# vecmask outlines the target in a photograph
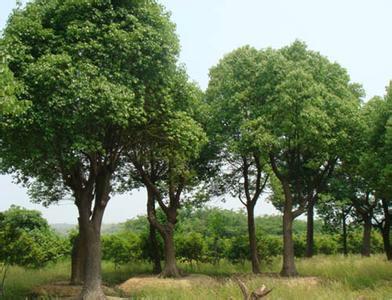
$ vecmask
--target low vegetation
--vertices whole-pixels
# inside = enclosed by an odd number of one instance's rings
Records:
[[[242,264],[233,264],[225,260],[220,261],[218,265],[213,265],[209,263],[201,263],[194,265],[187,263],[181,263],[180,268],[190,275],[178,280],[165,279],[163,284],[154,276],[148,275],[151,267],[148,263],[134,262],[116,267],[113,263],[103,262],[103,280],[105,285],[112,287],[118,296],[148,299],[242,299],[242,294],[235,279],[240,278],[252,290],[264,285],[273,290],[267,299],[389,299],[392,292],[392,268],[382,255],[377,255],[370,258],[363,258],[357,255],[352,255],[345,257],[341,255],[327,256],[320,255],[310,259],[297,259],[296,263],[302,276],[290,279],[281,278],[277,275],[280,265],[280,258],[276,258],[268,265],[262,264],[262,275],[257,276],[249,274],[250,262]],[[44,268],[40,270],[28,270],[18,267],[12,267],[9,272],[9,283],[7,287],[7,295],[3,299],[23,299],[33,291],[37,286],[55,282],[68,281],[71,263],[67,260]],[[130,278],[135,279],[126,286],[126,282]],[[122,285],[124,290],[120,289],[118,285]]]

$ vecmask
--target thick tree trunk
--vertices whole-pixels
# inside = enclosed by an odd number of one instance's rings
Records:
[[[163,236],[164,242],[164,254],[165,258],[164,267],[162,273],[161,272],[160,277],[166,278],[168,277],[172,277],[176,278],[181,277],[181,274],[176,264],[175,250],[174,239],[174,225],[170,223],[166,225],[165,226],[165,231]]]
[[[250,254],[252,266],[252,272],[256,274],[260,274],[260,266],[257,249],[257,244],[255,228],[254,215],[254,206],[252,205],[247,205],[248,225],[249,242],[250,250]]]
[[[289,205],[285,205],[283,217],[283,266],[280,274],[287,277],[296,276],[298,275],[295,264],[294,257],[294,247],[292,231],[293,222],[293,218],[292,214],[291,209]]]
[[[314,204],[310,204],[307,211],[307,229],[306,246],[306,250],[305,257],[311,258],[314,254]]]
[[[156,235],[156,230],[152,224],[149,224],[149,238],[153,251],[151,251],[151,260],[153,263],[153,273],[155,274],[159,274],[162,272],[161,261],[159,246]]]
[[[93,221],[88,221],[87,224],[84,224],[82,230],[86,237],[86,254],[84,278],[84,282],[82,291],[80,299],[87,300],[97,300],[106,299],[101,286],[102,282],[101,277],[101,251],[100,228],[101,222],[99,222],[99,228]]]
[[[343,237],[343,253],[346,257],[348,255],[347,238],[347,232],[346,215],[344,211],[343,212],[343,216],[342,220],[343,226],[342,239]]]
[[[382,199],[382,205],[384,213],[384,222],[382,230],[384,248],[388,261],[392,261],[392,250],[390,238],[391,236],[391,230],[392,224],[391,215],[389,211],[389,207],[388,202],[386,199]]]
[[[85,259],[85,255],[84,250],[86,249],[86,245],[83,245],[83,241],[80,231],[78,235],[74,240],[73,245],[71,257],[72,261],[71,266],[71,277],[70,284],[73,285],[81,285],[83,282],[84,269]]]
[[[366,216],[364,217],[363,232],[363,241],[361,253],[362,256],[369,257],[371,253],[371,231],[372,229],[371,216]]]

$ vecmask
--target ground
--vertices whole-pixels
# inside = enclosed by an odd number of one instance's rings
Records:
[[[293,279],[282,278],[278,276],[280,260],[278,259],[270,265],[264,265],[264,273],[257,276],[249,273],[250,267],[249,263],[234,265],[224,261],[218,265],[202,264],[196,267],[183,264],[179,266],[189,275],[181,279],[163,279],[147,274],[151,266],[146,263],[138,263],[125,266],[115,269],[110,263],[104,263],[103,267],[104,271],[103,278],[107,295],[128,299],[178,299],[190,300],[243,299],[236,278],[240,278],[251,291],[264,285],[274,290],[265,299],[284,299],[293,300],[302,299],[351,300],[392,299],[392,264],[386,261],[382,255],[369,258],[362,258],[358,256],[319,256],[311,259],[297,259],[297,266],[301,276]],[[73,297],[81,288],[71,288],[64,282],[67,278],[69,273],[69,262],[65,262],[51,268],[38,271],[15,269],[11,270],[8,280],[7,299],[25,299],[26,295],[34,293],[54,299],[58,297]]]

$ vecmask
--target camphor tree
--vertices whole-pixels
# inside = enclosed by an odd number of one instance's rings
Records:
[[[179,210],[183,201],[183,194],[199,183],[196,167],[200,152],[207,140],[203,128],[193,117],[200,110],[200,90],[193,84],[188,82],[187,76],[180,68],[172,72],[172,82],[169,91],[165,109],[161,112],[152,102],[147,118],[148,125],[133,138],[135,144],[127,154],[129,162],[129,172],[131,176],[143,183],[147,190],[147,214],[150,224],[155,227],[164,240],[164,268],[159,276],[166,277],[177,277],[182,276],[176,264],[174,237],[174,230]],[[165,216],[164,222],[159,221],[156,212],[156,202]]]
[[[221,166],[221,172],[217,174],[215,181],[217,195],[227,193],[240,200],[247,210],[248,224],[249,247],[253,273],[260,273],[260,266],[257,248],[255,224],[254,219],[254,209],[267,183],[268,177],[266,171],[266,160],[264,149],[253,145],[242,132],[243,126],[249,121],[258,117],[259,110],[254,108],[258,105],[262,105],[262,98],[257,87],[257,77],[260,67],[260,53],[256,49],[246,46],[234,51],[227,55],[214,67],[210,71],[210,81],[206,95],[207,103],[210,104],[211,114],[209,119],[208,130],[211,140],[215,141],[219,148],[217,156]]]
[[[387,86],[387,92],[384,98],[376,97],[365,104],[364,113],[368,127],[366,133],[368,140],[367,150],[363,156],[363,164],[365,177],[373,192],[376,203],[373,220],[377,229],[379,229],[382,235],[384,244],[384,249],[388,260],[392,260],[391,232],[392,224],[392,189],[391,185],[392,175],[392,85]]]
[[[358,117],[360,90],[358,86],[350,83],[348,73],[336,63],[332,63],[318,53],[307,50],[306,45],[296,40],[291,46],[276,51],[268,49],[262,52],[262,59],[255,86],[258,89],[260,104],[256,109],[260,110],[259,117],[251,120],[245,125],[243,131],[253,145],[268,153],[269,164],[280,185],[284,196],[281,205],[283,213],[283,265],[281,273],[284,276],[296,276],[297,272],[294,261],[294,253],[292,231],[293,220],[307,210],[308,206],[313,204],[320,190],[325,184],[326,179],[330,176],[339,157],[346,149],[346,145],[350,143],[352,129]]]
[[[145,103],[165,96],[167,83],[166,72],[176,62],[178,51],[178,41],[168,15],[159,4],[153,1],[65,0],[37,0],[28,3],[24,9],[16,10],[8,21],[1,44],[9,58],[8,65],[16,80],[21,85],[22,93],[17,97],[32,102],[25,113],[14,116],[1,116],[1,145],[2,169],[14,173],[29,186],[33,198],[45,204],[56,202],[72,194],[79,213],[79,249],[83,255],[80,266],[83,276],[75,281],[83,281],[82,299],[105,299],[101,286],[101,254],[100,231],[103,215],[111,194],[114,175],[122,165],[121,155],[132,143],[131,137],[146,125]]]

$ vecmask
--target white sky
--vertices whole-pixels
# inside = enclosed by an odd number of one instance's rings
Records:
[[[367,94],[367,99],[375,95],[383,95],[386,85],[392,77],[392,43],[389,37],[392,26],[392,1],[386,0],[268,0],[160,0],[172,14],[172,19],[176,24],[182,47],[180,60],[187,66],[189,76],[205,89],[208,83],[208,70],[225,54],[240,46],[247,44],[260,48],[271,47],[282,47],[298,39],[305,41],[310,49],[318,51],[340,64],[348,70],[352,80],[362,84]],[[47,209],[30,203],[24,189],[11,183],[11,176],[0,176],[0,211],[8,208],[11,204],[15,204],[41,210],[50,223],[75,223],[77,217],[76,210],[71,201]],[[145,212],[145,192],[141,191],[130,195],[114,196],[109,203],[104,219],[104,223],[119,222]],[[15,0],[0,0],[0,29],[4,28],[8,16],[15,4]],[[271,205],[260,202],[256,210],[257,214],[269,214],[275,212]],[[224,204],[215,203],[226,208],[241,208],[239,200],[233,199]]]

